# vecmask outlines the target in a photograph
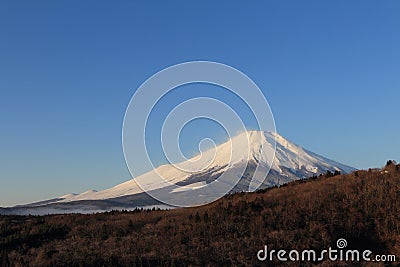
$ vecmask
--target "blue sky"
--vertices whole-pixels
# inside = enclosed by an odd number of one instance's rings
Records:
[[[228,64],[242,71],[255,81],[267,98],[274,114],[278,132],[287,138],[317,153],[358,168],[380,166],[389,158],[400,160],[400,125],[398,121],[400,93],[400,1],[308,1],[260,1],[251,3],[226,1],[174,1],[162,2],[144,1],[137,3],[130,1],[1,1],[0,10],[0,206],[19,204],[94,188],[103,189],[127,180],[130,176],[125,165],[121,143],[121,129],[125,110],[133,93],[150,76],[168,66],[192,60],[209,60]]]

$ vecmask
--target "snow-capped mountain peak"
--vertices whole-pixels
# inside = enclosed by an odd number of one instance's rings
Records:
[[[27,209],[32,213],[32,209],[40,208],[47,211],[49,207],[60,209],[64,212],[74,206],[79,206],[79,210],[83,209],[91,211],[94,205],[99,210],[107,210],[120,207],[129,208],[147,205],[157,205],[161,203],[149,197],[146,193],[161,191],[172,198],[179,194],[179,197],[190,199],[192,190],[198,190],[215,181],[220,185],[224,185],[228,188],[232,188],[229,192],[246,191],[253,191],[259,188],[265,188],[324,173],[328,170],[333,171],[337,170],[343,173],[351,172],[354,168],[339,163],[309,151],[291,142],[275,132],[247,131],[241,133],[225,142],[200,154],[193,157],[186,161],[175,164],[162,165],[155,169],[108,189],[100,191],[89,190],[81,194],[70,194],[54,199],[26,205]],[[57,213],[52,210],[50,213]]]
[[[189,185],[192,177],[207,176],[215,176],[239,164],[259,164],[267,169],[272,161],[269,182],[264,183],[264,187],[282,184],[291,180],[301,179],[329,171],[337,170],[346,173],[354,170],[353,168],[336,162],[311,152],[291,142],[275,132],[248,131],[239,134],[226,142],[218,146],[193,157],[187,161],[179,163],[175,165],[163,165],[136,178],[123,183],[109,189],[97,192],[86,192],[79,195],[74,195],[66,197],[63,201],[73,201],[91,199],[103,199],[119,197],[143,192],[142,188],[149,190],[154,190],[172,184],[182,184]],[[164,183],[156,183],[160,174],[167,181]],[[276,146],[276,152],[272,152]]]

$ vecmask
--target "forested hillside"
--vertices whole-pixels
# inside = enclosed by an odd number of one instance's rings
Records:
[[[63,265],[84,266],[260,266],[267,263],[258,261],[256,253],[266,245],[273,248],[322,250],[335,245],[338,238],[346,238],[349,248],[368,249],[378,254],[395,254],[399,262],[400,250],[400,166],[391,161],[382,169],[357,171],[347,175],[329,173],[325,175],[291,183],[284,186],[252,193],[239,193],[226,196],[218,201],[202,207],[168,210],[117,212],[87,215],[75,214],[68,215],[30,216],[0,216],[0,266],[59,266]],[[321,262],[313,262],[322,266],[336,265],[339,263]],[[274,261],[276,265],[284,264]],[[291,263],[297,267],[298,263]]]

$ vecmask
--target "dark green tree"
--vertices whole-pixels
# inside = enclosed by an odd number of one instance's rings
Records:
[[[327,178],[333,177],[335,175],[329,170],[328,169],[325,175]]]
[[[336,170],[335,171],[333,175],[334,176],[340,175],[342,173],[340,171]]]
[[[386,164],[386,166],[389,166],[395,164],[395,161],[393,160],[388,160]]]
[[[198,212],[197,211],[195,215],[194,219],[195,217],[195,222],[198,222],[196,223],[201,222],[201,218]]]

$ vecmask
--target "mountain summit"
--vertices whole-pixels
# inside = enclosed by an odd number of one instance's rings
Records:
[[[251,191],[260,188],[265,188],[283,184],[295,180],[318,175],[327,171],[347,173],[352,172],[353,168],[323,157],[289,141],[275,132],[248,131],[240,134],[219,145],[181,163],[164,165],[128,181],[108,189],[101,191],[90,190],[80,194],[70,194],[58,198],[22,206],[6,209],[1,213],[33,214],[79,212],[89,212],[104,211],[114,209],[126,209],[138,207],[160,205],[161,203],[148,196],[145,192],[159,192],[164,196],[191,199],[194,191],[203,188],[217,180],[218,187],[225,186],[230,192]]]

